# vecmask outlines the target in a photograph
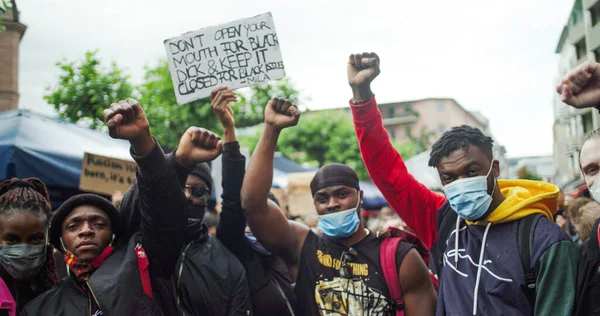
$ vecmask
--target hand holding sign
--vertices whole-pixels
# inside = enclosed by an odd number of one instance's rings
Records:
[[[221,138],[214,133],[205,129],[197,127],[190,127],[181,137],[175,156],[178,163],[189,168],[193,168],[199,163],[211,161],[217,158],[223,152],[223,146]]]
[[[576,108],[596,107],[600,107],[600,65],[593,61],[589,61],[572,70],[572,71],[563,78],[556,88],[557,93],[561,94],[561,101]]]
[[[211,107],[213,111],[219,119],[224,129],[233,128],[234,126],[234,121],[233,110],[229,104],[232,102],[237,102],[238,99],[235,93],[225,87],[216,89],[211,92]]]
[[[288,127],[297,125],[301,114],[295,105],[294,105],[288,100],[273,98],[266,106],[264,115],[266,124],[273,127],[277,130],[281,130]]]
[[[372,93],[370,89],[370,83],[379,75],[380,71],[379,65],[380,63],[379,57],[374,53],[350,54],[347,69],[348,82],[354,93],[353,101],[358,102],[366,102],[372,97]]]
[[[104,110],[104,123],[108,126],[110,137],[129,140],[136,155],[145,155],[151,151],[154,145],[154,141],[150,133],[149,124],[144,111],[138,101],[130,98],[126,100],[122,100],[117,103],[112,103],[110,109]]]

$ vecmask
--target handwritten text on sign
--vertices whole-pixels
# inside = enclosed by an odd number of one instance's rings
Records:
[[[217,87],[227,86],[230,90],[253,85],[284,77],[285,72],[276,31],[271,13],[267,13],[258,16],[202,29],[194,32],[190,32],[178,37],[166,40],[165,45],[170,70],[178,104],[185,104],[209,96],[211,90]]]
[[[83,191],[89,191],[107,195],[111,195],[116,191],[120,191],[124,193],[133,185],[136,179],[136,168],[137,166],[135,162],[113,158],[87,153],[85,152],[83,160],[81,172],[79,189]]]

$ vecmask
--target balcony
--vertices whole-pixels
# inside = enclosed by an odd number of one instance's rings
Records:
[[[407,125],[412,124],[417,122],[418,118],[418,117],[414,115],[411,115],[407,116],[389,118],[386,118],[382,120],[385,127],[391,127],[401,125]]]

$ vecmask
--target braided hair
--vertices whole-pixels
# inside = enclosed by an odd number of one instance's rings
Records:
[[[0,216],[10,216],[19,212],[28,211],[38,215],[48,227],[51,215],[51,206],[49,200],[49,193],[44,183],[40,180],[36,178],[28,178],[22,179],[12,178],[14,179],[3,181],[0,185]],[[35,282],[45,290],[49,289],[57,283],[58,279],[52,246],[48,244],[46,261],[40,272],[35,278]]]
[[[479,129],[466,125],[462,125],[453,128],[442,135],[441,138],[434,143],[431,150],[429,164],[430,167],[437,167],[441,160],[443,158],[448,156],[454,152],[462,149],[467,151],[471,145],[477,146],[490,160],[493,159],[492,149],[493,147],[493,139],[483,134]]]

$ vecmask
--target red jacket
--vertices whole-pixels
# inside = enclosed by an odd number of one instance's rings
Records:
[[[383,126],[382,117],[374,97],[365,104],[351,104],[354,124],[363,160],[372,180],[382,193],[390,205],[401,218],[429,249],[437,239],[437,230],[436,223],[438,211],[446,201],[445,197],[436,194],[415,179],[408,171],[401,156],[391,143],[387,132]]]

